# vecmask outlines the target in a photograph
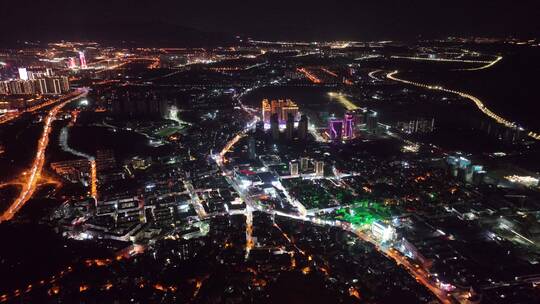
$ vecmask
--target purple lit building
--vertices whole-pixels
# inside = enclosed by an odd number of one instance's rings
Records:
[[[348,139],[350,139],[354,138],[355,134],[354,129],[355,131],[355,116],[351,113],[346,113],[344,117],[343,123],[344,125],[344,132],[343,136]]]
[[[343,128],[344,122],[343,120],[334,118],[330,118],[329,120],[328,127],[328,133],[330,137],[331,140],[341,140],[343,132]]]
[[[353,139],[355,136],[355,116],[351,113],[346,113],[343,119],[339,119],[334,117],[330,118],[328,122],[328,133],[331,140]]]

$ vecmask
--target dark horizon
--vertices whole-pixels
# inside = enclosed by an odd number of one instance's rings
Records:
[[[523,1],[518,5],[499,0],[470,2],[458,0],[451,3],[435,1],[417,0],[404,3],[386,0],[374,2],[342,1],[334,4],[300,0],[293,3],[280,0],[264,4],[254,4],[243,1],[239,3],[223,3],[219,1],[201,3],[187,3],[169,0],[143,1],[128,1],[124,0],[104,1],[59,0],[35,1],[22,0],[4,3],[0,18],[0,25],[4,28],[3,41],[28,40],[55,40],[74,37],[91,40],[118,40],[131,39],[145,42],[153,39],[192,40],[200,36],[206,39],[224,38],[239,35],[262,39],[307,40],[405,40],[454,36],[469,36],[535,38],[540,37],[540,25],[533,20],[540,14],[540,6],[537,1]]]

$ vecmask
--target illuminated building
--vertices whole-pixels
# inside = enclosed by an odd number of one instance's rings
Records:
[[[289,99],[285,100],[276,100],[268,101],[268,99],[264,99],[262,102],[262,115],[265,126],[269,126],[271,117],[273,114],[277,114],[279,124],[286,124],[287,119],[289,116],[289,114],[293,115],[294,121],[298,121],[298,113],[299,109],[297,105],[293,101]]]
[[[22,81],[13,80],[15,81],[11,81],[7,82],[8,92],[8,94],[16,95],[27,94],[23,91],[22,82]]]
[[[298,115],[298,107],[296,104],[289,100],[288,100],[282,105],[281,110],[281,118],[282,120],[289,119],[289,115],[293,117],[293,122],[299,120],[297,119]]]
[[[328,128],[327,132],[330,139],[337,141],[347,139],[353,139],[355,136],[356,121],[354,113],[348,112],[344,115],[343,119],[339,119],[335,117],[329,118],[328,123]]]
[[[324,162],[322,161],[316,161],[315,164],[315,174],[318,176],[324,176]]]
[[[76,62],[74,57],[70,57],[68,60],[68,68],[72,69],[76,68]]]
[[[403,121],[397,122],[396,127],[403,132],[408,134],[421,133],[429,133],[434,131],[434,118],[430,120],[422,119],[420,119],[408,121]]]
[[[265,98],[262,102],[262,120],[264,123],[269,124],[271,119],[272,111],[269,101],[266,99]]]
[[[62,92],[68,92],[70,89],[70,85],[68,77],[63,76],[63,77],[58,78],[60,79],[60,85]]]
[[[298,162],[294,161],[291,161],[289,164],[290,171],[290,175],[295,176],[299,174],[299,166]]]
[[[55,94],[60,94],[62,91],[60,83],[60,80],[55,78],[46,78],[47,91],[49,91],[46,93]]]
[[[30,79],[28,77],[28,73],[26,68],[19,68],[18,70],[19,74],[19,78],[22,80],[26,80]]]
[[[31,81],[23,81],[21,82],[23,93],[26,94],[34,94],[34,88]]]
[[[395,238],[395,230],[392,226],[386,225],[376,221],[372,223],[371,227],[371,231],[375,238],[379,240],[382,243],[392,240]]]
[[[77,182],[81,180],[84,175],[88,175],[90,172],[90,162],[86,159],[77,159],[75,160],[63,161],[51,163],[51,168],[55,173],[72,182]]]
[[[523,185],[527,187],[536,187],[540,184],[540,180],[538,178],[531,176],[510,175],[503,177],[507,180],[513,183],[517,183]],[[481,172],[483,171],[478,171]]]
[[[36,92],[40,93],[41,94],[45,94],[47,91],[47,87],[46,80],[44,79],[37,79],[35,80],[34,81],[34,85]]]
[[[353,114],[351,113],[346,113],[344,117],[344,132],[343,136],[349,139],[350,139],[354,138],[355,134],[354,130],[355,130],[355,118]]]
[[[84,52],[80,51],[79,53],[80,67],[82,69],[86,69],[87,67],[87,63],[86,61]]]
[[[37,78],[29,80],[12,80],[8,81],[0,82],[0,93],[8,95],[21,95],[44,94],[60,94],[65,93],[69,91],[69,81],[67,77],[63,76],[64,77],[57,77]]]
[[[146,159],[138,157],[134,157],[131,161],[131,165],[132,165],[134,169],[141,170],[147,169],[151,164],[151,162],[150,162]]]
[[[0,82],[0,94],[6,94],[7,96],[8,92],[8,89],[7,82]]]
[[[308,128],[308,119],[306,115],[302,115],[298,125],[298,137],[300,140],[304,140],[307,138]]]
[[[272,134],[272,138],[275,140],[279,140],[279,122],[278,115],[277,113],[273,113],[270,120],[270,126]]]
[[[342,139],[343,127],[343,120],[338,119],[334,118],[330,118],[328,124],[328,133],[331,140],[340,140]]]

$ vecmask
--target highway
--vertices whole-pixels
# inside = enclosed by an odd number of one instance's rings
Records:
[[[87,95],[88,91],[87,89],[78,89],[76,94],[70,94],[70,95],[75,95],[63,101],[52,108],[48,113],[44,121],[44,125],[42,134],[38,142],[38,146],[34,160],[28,174],[25,176],[26,178],[25,182],[19,195],[9,208],[0,216],[0,222],[11,220],[15,215],[33,195],[41,175],[45,160],[45,153],[48,145],[50,132],[52,131],[52,125],[57,115],[62,109],[66,105],[71,102]]]
[[[429,61],[444,62],[448,62],[469,63],[476,63],[489,64],[493,61],[477,60],[455,59],[447,58],[431,58],[427,57],[407,56],[391,56],[391,58],[396,59],[404,59],[422,61]]]
[[[303,73],[307,79],[308,78],[312,83],[318,84],[322,83],[321,79],[320,79],[317,77],[312,73],[305,68],[297,68],[297,71]]]
[[[11,121],[17,118],[21,115],[25,113],[31,113],[41,109],[47,106],[52,105],[65,100],[68,99],[74,98],[75,99],[80,97],[78,91],[77,91],[70,93],[59,98],[52,99],[42,103],[38,104],[16,113],[10,113],[0,116],[0,124],[3,124]]]
[[[378,69],[373,71],[372,70],[369,74],[368,72],[368,76],[372,79],[376,81],[382,81],[382,80],[376,77],[375,78],[375,74],[382,71],[383,70]]]
[[[396,77],[399,71],[394,71],[387,74],[386,77],[389,79],[406,84],[426,89],[440,91],[458,95],[463,98],[465,98],[473,102],[480,111],[500,124],[504,125],[506,127],[514,129],[519,128],[516,124],[502,117],[494,112],[484,105],[484,103],[478,98],[470,94],[458,91],[445,88],[441,86],[430,85],[411,81]],[[530,132],[528,135],[532,138],[538,140],[540,139],[537,135],[535,138],[534,133]]]
[[[457,69],[459,71],[473,71],[487,69],[493,66],[503,59],[503,56],[498,56],[493,60],[490,61],[486,60],[470,60],[462,59],[440,58],[417,57],[413,56],[391,56],[391,58],[398,59],[404,59],[422,61],[448,62],[467,63],[478,63],[483,64],[482,66],[473,68]]]
[[[503,57],[501,56],[497,56],[496,59],[490,62],[485,65],[479,67],[473,68],[460,69],[460,70],[465,71],[473,71],[487,69],[493,66],[499,62],[499,61],[503,59]]]

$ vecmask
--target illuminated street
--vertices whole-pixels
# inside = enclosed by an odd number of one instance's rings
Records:
[[[49,136],[52,129],[52,124],[58,114],[64,106],[73,101],[84,97],[88,94],[87,90],[83,89],[77,92],[76,96],[69,96],[67,100],[63,100],[60,104],[54,106],[48,113],[44,121],[42,134],[38,142],[38,147],[32,165],[25,176],[26,180],[25,184],[23,186],[19,195],[16,199],[2,215],[0,218],[0,222],[11,220],[15,215],[24,205],[29,200],[30,200],[37,187],[45,161],[45,154],[49,141]]]
[[[536,1],[483,3],[459,0],[445,4],[421,0],[412,3],[375,1],[232,3],[225,2],[151,1],[142,3],[120,0],[109,3],[63,1],[7,1],[2,6],[0,49],[0,236],[4,245],[0,251],[0,303],[184,303],[435,304],[540,304],[540,126],[536,77],[540,68],[540,36],[535,25],[538,10]]]
[[[477,108],[487,116],[493,119],[498,123],[503,125],[508,128],[513,128],[511,129],[519,128],[516,123],[508,120],[495,113],[484,105],[484,103],[478,98],[472,95],[462,92],[445,88],[441,86],[424,84],[405,80],[395,76],[400,72],[394,71],[387,74],[387,78],[392,80],[411,85],[431,90],[435,90],[454,94],[458,95],[463,98],[467,99],[473,102]],[[535,139],[539,139],[533,135],[535,133],[530,133],[530,137]]]

